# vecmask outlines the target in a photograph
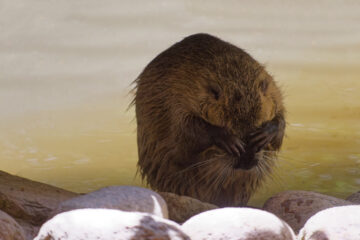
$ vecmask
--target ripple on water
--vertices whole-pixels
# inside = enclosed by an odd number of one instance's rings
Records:
[[[90,160],[89,158],[80,158],[82,159],[78,159],[74,161],[74,164],[80,165],[81,164],[85,164],[91,161]]]
[[[347,168],[346,171],[347,172],[350,174],[354,175],[359,173],[359,169],[357,168]]]
[[[360,154],[350,154],[349,156],[348,154],[348,159],[353,160],[360,160]]]
[[[99,143],[105,143],[112,142],[112,140],[110,139],[100,139],[96,141]]]
[[[360,185],[360,178],[355,178],[357,179],[354,179],[355,184]]]
[[[301,123],[291,123],[290,126],[295,127],[303,127],[305,126]]]
[[[49,156],[43,160],[46,162],[53,161],[57,159],[57,157],[53,156]]]
[[[28,150],[29,155],[30,154],[34,154],[38,153],[38,149],[34,147],[29,147]]]
[[[39,164],[39,162],[37,158],[30,158],[26,160],[28,163],[33,164],[37,164],[35,165]]]
[[[332,180],[333,179],[332,175],[328,174],[320,174],[319,176],[322,180],[327,181]]]

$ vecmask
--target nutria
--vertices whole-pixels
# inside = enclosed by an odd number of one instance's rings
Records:
[[[136,109],[138,153],[139,157],[138,168],[143,178],[155,190],[185,195],[220,206],[242,206],[246,204],[253,193],[271,172],[277,153],[281,146],[285,128],[284,111],[281,92],[273,79],[260,64],[242,49],[208,34],[196,34],[187,37],[161,53],[148,64],[136,80],[134,104]]]

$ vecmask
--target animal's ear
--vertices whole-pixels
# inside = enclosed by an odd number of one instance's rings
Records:
[[[214,86],[209,86],[208,88],[209,92],[213,97],[215,100],[218,100],[220,96],[220,89],[218,87]]]

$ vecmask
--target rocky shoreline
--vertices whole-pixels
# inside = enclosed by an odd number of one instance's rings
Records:
[[[342,239],[351,240],[360,239],[360,192],[354,193],[345,200],[313,192],[299,191],[288,191],[277,194],[266,201],[262,209],[246,208],[219,208],[213,204],[204,203],[190,197],[180,196],[170,193],[158,193],[145,188],[125,186],[111,186],[86,194],[82,195],[41,183],[19,177],[0,171],[0,240],[6,240],[95,239],[191,239],[228,239],[255,240],[259,239],[337,240]]]

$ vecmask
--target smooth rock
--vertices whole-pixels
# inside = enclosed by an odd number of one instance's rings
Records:
[[[0,240],[25,240],[25,236],[23,230],[19,224],[10,216],[4,212],[0,210]]]
[[[346,198],[346,200],[356,204],[360,204],[360,191],[359,191],[355,193]]]
[[[44,224],[41,228],[38,235],[34,240],[62,239],[63,240],[79,240],[83,239],[90,240],[135,240],[139,239],[168,240],[172,239],[177,240],[191,240],[182,230],[180,226],[174,222],[147,213],[133,212],[128,212],[119,210],[107,209],[79,209],[59,214]]]
[[[29,240],[33,240],[36,235],[37,235],[40,228],[40,226],[36,225],[34,225],[28,222],[21,219],[15,219],[17,222],[22,228],[24,232],[25,238],[25,239]]]
[[[265,202],[263,209],[274,214],[288,223],[292,228],[297,233],[304,225],[307,220],[316,213],[322,210],[332,207],[338,206],[351,205],[351,202],[318,193],[305,191],[287,191],[278,194],[272,197]]]
[[[347,206],[335,207],[324,210],[319,212],[313,216],[306,222],[305,226],[301,229],[297,239],[304,240],[360,240],[360,205],[353,205],[351,206]]]
[[[199,201],[199,200],[190,197],[184,196],[180,196],[176,194],[173,193],[163,192],[158,193],[163,197],[167,204],[169,213],[169,219],[174,221],[178,223],[182,223],[189,219],[189,218],[202,212],[218,208],[218,207],[212,204]]]
[[[0,209],[15,218],[26,220],[35,225],[44,223],[48,217],[50,212],[57,207],[59,203],[73,197],[77,196],[78,194],[45,184],[33,181],[20,177],[16,176],[0,171]]]
[[[182,228],[185,233],[189,235],[192,240],[203,240],[201,239],[214,240],[222,239],[231,240],[294,240],[296,239],[293,231],[286,223],[274,215],[265,211],[249,208],[221,208],[204,212],[191,218],[182,225]]]
[[[150,213],[164,218],[168,218],[168,212],[166,203],[160,195],[153,191],[145,188],[130,186],[111,186],[74,198],[68,200],[61,203],[55,211],[50,215],[54,216],[58,213],[77,209],[92,208],[99,208],[116,209],[126,211],[133,211]]]

